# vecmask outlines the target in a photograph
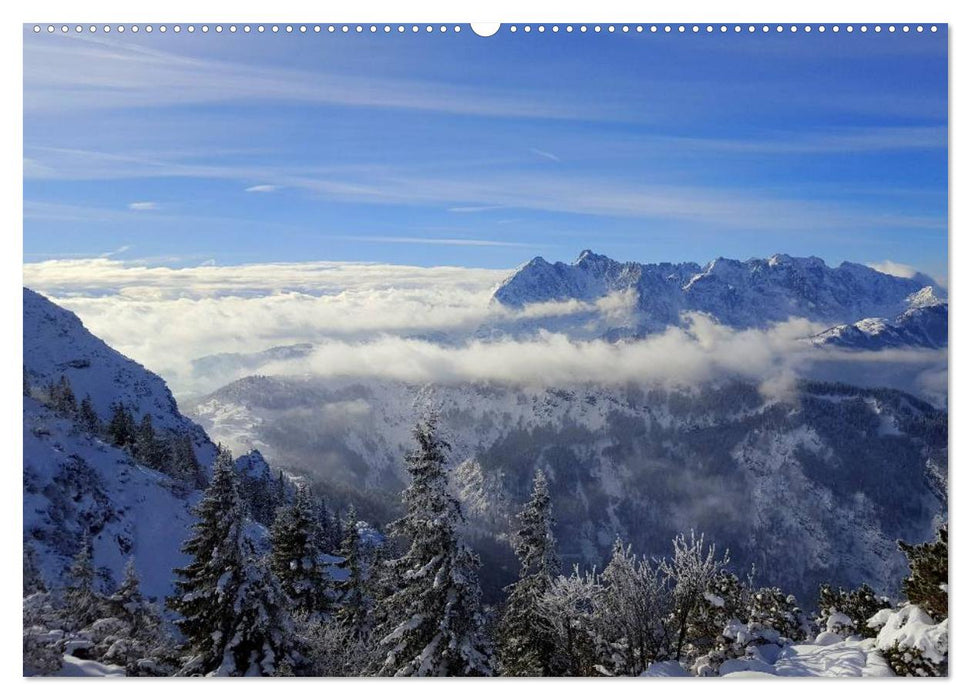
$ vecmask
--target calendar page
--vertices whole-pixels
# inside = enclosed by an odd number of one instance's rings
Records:
[[[947,676],[948,672],[948,24],[944,23],[100,23],[25,23],[23,33],[23,673],[29,676],[634,677]]]

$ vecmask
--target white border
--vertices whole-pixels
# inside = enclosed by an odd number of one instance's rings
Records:
[[[136,691],[130,682],[22,679],[15,630],[20,615],[19,578],[21,502],[18,473],[21,460],[19,407],[21,315],[19,307],[22,251],[22,23],[109,21],[114,23],[207,22],[289,22],[458,23],[503,21],[507,23],[717,23],[949,23],[951,62],[951,193],[960,192],[959,163],[965,162],[960,131],[955,138],[956,116],[966,112],[960,77],[967,76],[965,54],[958,40],[964,30],[959,2],[883,0],[880,4],[836,0],[816,0],[812,3],[695,0],[691,3],[652,3],[617,0],[560,1],[482,0],[473,4],[439,0],[383,1],[324,4],[283,0],[264,3],[222,1],[205,3],[175,0],[149,5],[114,0],[58,1],[6,4],[2,32],[5,114],[2,193],[5,199],[2,262],[4,269],[0,328],[4,328],[0,402],[7,459],[2,554],[10,569],[2,581],[3,678],[11,680],[14,693],[42,699],[72,694],[122,698]],[[672,688],[673,681],[601,680],[592,685],[580,680],[513,681],[465,682],[460,680],[388,683],[380,680],[297,680],[283,692],[367,696],[374,692],[408,698],[460,694],[475,698],[501,693],[550,693],[565,697],[606,691],[613,695],[675,694],[689,696],[785,692],[796,697],[874,693],[895,698],[913,694],[953,695],[967,675],[961,664],[963,625],[952,636],[952,679],[918,688],[908,682],[892,680],[851,687],[848,683],[805,679],[753,690],[751,681],[734,681],[716,688],[701,681],[688,681]],[[952,623],[954,610],[964,614],[965,534],[962,508],[966,495],[967,439],[952,416],[960,416],[966,424],[968,390],[965,357],[950,369]],[[960,318],[951,317],[950,356],[967,355],[966,294],[962,276],[954,273],[968,263],[962,232],[950,237],[949,297]],[[258,698],[281,689],[253,679],[235,682],[230,692],[237,698]],[[139,681],[138,694],[149,700],[170,696],[174,681]],[[203,696],[228,690],[206,681],[186,681],[177,688],[180,694]],[[961,198],[954,198],[950,208],[950,231],[958,231]]]

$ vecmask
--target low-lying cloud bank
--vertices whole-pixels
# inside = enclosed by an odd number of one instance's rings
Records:
[[[177,395],[205,393],[248,374],[376,378],[420,383],[472,381],[547,385],[642,382],[688,385],[732,375],[758,382],[767,396],[783,397],[796,378],[814,376],[860,384],[896,386],[941,403],[947,392],[947,351],[905,350],[863,353],[810,346],[804,339],[824,328],[799,318],[764,329],[733,330],[702,314],[685,315],[685,325],[639,340],[610,343],[597,338],[604,328],[624,326],[630,319],[633,299],[620,293],[591,304],[575,302],[537,304],[515,311],[491,302],[491,293],[510,271],[443,267],[429,268],[353,263],[272,264],[178,268],[140,266],[107,259],[44,262],[24,266],[24,283],[77,313],[89,329],[117,349],[165,377]],[[269,348],[312,343],[296,353],[253,355]],[[541,319],[546,330],[525,332]],[[518,330],[514,337],[489,329]]]

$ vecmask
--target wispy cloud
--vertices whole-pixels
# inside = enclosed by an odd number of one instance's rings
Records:
[[[561,158],[553,153],[536,148],[530,148],[530,152],[542,158],[555,162],[561,162]]]
[[[502,209],[506,207],[499,205],[493,205],[491,206],[456,206],[447,208],[447,211],[453,213],[478,213]]]
[[[505,90],[442,82],[401,79],[384,79],[372,75],[367,79],[321,70],[313,72],[186,56],[149,48],[130,41],[101,37],[77,36],[72,34],[25,42],[24,108],[26,112],[93,110],[227,102],[235,100],[311,103],[414,110],[503,117],[527,117],[555,119],[610,117],[606,109],[593,105],[582,105],[551,92]]]
[[[245,192],[256,193],[269,193],[274,192],[280,189],[280,187],[276,185],[266,184],[262,184],[245,188]]]
[[[897,212],[882,205],[878,211],[858,205],[822,200],[777,197],[764,191],[726,187],[642,184],[624,179],[563,172],[538,174],[498,168],[458,176],[431,177],[400,169],[378,168],[326,174],[294,168],[259,165],[214,165],[175,162],[117,154],[61,149],[34,149],[34,158],[45,164],[46,177],[62,177],[67,179],[161,177],[207,178],[240,181],[269,180],[313,196],[336,201],[397,205],[439,206],[453,212],[473,212],[504,208],[588,215],[692,222],[711,225],[717,228],[784,231],[854,230],[890,227],[920,230],[943,230],[947,226],[944,217]],[[52,157],[49,165],[42,160],[46,152]]]
[[[890,260],[886,260],[879,262],[870,262],[865,264],[874,269],[889,275],[911,279],[919,275],[924,274],[914,266]],[[948,281],[946,276],[935,276],[931,278],[940,286],[946,289],[948,285]]]
[[[114,250],[102,253],[100,257],[105,258],[111,258],[126,252],[131,249],[132,245],[123,245]]]
[[[895,151],[912,150],[946,149],[948,141],[948,130],[945,125],[912,127],[857,127],[822,130],[814,129],[792,132],[767,132],[756,138],[735,139],[674,137],[666,136],[647,140],[664,142],[681,149],[705,150],[728,153],[797,154]]]
[[[328,236],[328,238],[338,240],[350,240],[374,243],[432,245],[455,246],[488,247],[534,248],[541,247],[535,244],[510,241],[483,239],[452,238],[414,237],[384,236]]]
[[[141,201],[137,202],[133,202],[129,203],[128,208],[133,211],[151,211],[158,210],[159,206],[157,202],[149,201]]]

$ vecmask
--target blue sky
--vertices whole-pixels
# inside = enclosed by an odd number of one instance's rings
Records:
[[[410,264],[512,267],[536,255],[569,261],[587,247],[623,260],[708,260],[718,256],[745,258],[781,252],[863,262],[895,261],[943,277],[947,267],[947,31],[917,33],[593,34],[502,32],[488,39],[471,34],[255,34],[35,34],[24,28],[24,261],[101,256],[173,266],[278,261],[355,260]]]

